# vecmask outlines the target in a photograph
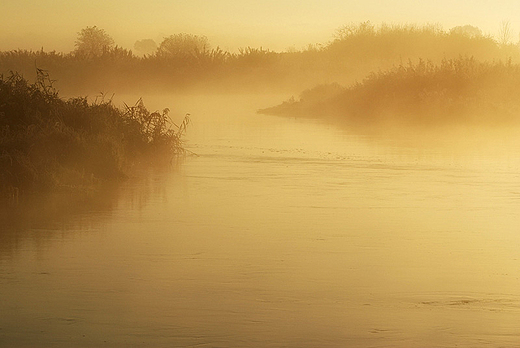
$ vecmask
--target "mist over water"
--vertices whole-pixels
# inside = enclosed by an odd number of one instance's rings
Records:
[[[283,98],[279,96],[241,96],[175,96],[177,109],[190,112],[192,121],[184,146],[193,153],[168,170],[155,170],[134,178],[100,196],[74,196],[66,207],[50,203],[19,214],[16,206],[2,217],[2,247],[0,251],[0,281],[3,299],[0,305],[0,342],[6,346],[66,347],[116,346],[336,347],[399,346],[514,346],[520,338],[515,318],[520,315],[517,217],[520,189],[518,178],[520,162],[514,152],[516,140],[502,136],[486,141],[471,139],[442,140],[419,148],[412,139],[385,138],[384,134],[359,134],[315,120],[256,115],[256,110]],[[146,97],[150,105],[169,105],[169,97]]]
[[[520,47],[515,22],[495,18],[518,10],[511,0],[495,5],[456,0],[448,4],[366,1],[356,4],[335,1],[265,2],[208,1],[88,4],[72,2],[65,8],[6,0],[0,7],[7,19],[0,23],[0,241],[0,347],[517,347],[520,341],[520,280],[518,212],[520,207],[520,98]],[[342,23],[321,42],[312,42],[340,18]],[[60,40],[64,48],[61,53],[46,48]],[[40,21],[28,13],[46,18],[45,27],[34,33]],[[369,14],[373,21],[348,22]],[[77,28],[65,34],[71,18]]]

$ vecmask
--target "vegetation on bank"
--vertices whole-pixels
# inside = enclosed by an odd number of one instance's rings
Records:
[[[103,29],[88,27],[79,32],[74,51],[67,53],[23,50],[0,52],[0,86],[0,191],[83,186],[123,177],[126,170],[140,159],[163,155],[171,156],[183,151],[180,141],[189,119],[173,129],[166,109],[161,112],[149,112],[141,101],[121,109],[102,98],[92,103],[82,96],[65,100],[59,96],[46,71],[59,81],[55,84],[68,95],[97,93],[101,90],[116,90],[120,93],[135,92],[136,85],[144,93],[181,90],[249,92],[305,90],[298,100],[293,99],[260,112],[282,115],[301,115],[325,117],[360,125],[389,124],[430,125],[436,124],[475,123],[497,124],[515,122],[519,120],[520,102],[516,95],[520,88],[520,48],[512,43],[505,27],[499,41],[472,26],[456,27],[447,32],[438,26],[386,25],[375,26],[368,22],[341,27],[332,42],[322,45],[311,45],[302,50],[290,49],[282,53],[248,46],[234,53],[211,47],[206,37],[187,34],[177,34],[167,37],[158,45],[147,39],[136,42],[136,47],[149,52],[141,57],[117,45]],[[36,83],[30,83],[21,76],[34,76]],[[46,70],[34,69],[35,64]]]
[[[461,57],[457,59],[445,59],[439,64],[422,60],[417,63],[400,64],[389,70],[371,73],[363,81],[345,88],[337,84],[321,85],[303,92],[298,100],[293,98],[279,105],[258,111],[264,113],[281,115],[323,117],[358,125],[416,125],[424,126],[454,124],[481,124],[490,125],[511,124],[520,121],[520,100],[517,95],[520,90],[520,65],[510,62],[480,62],[473,58]]]
[[[56,79],[59,90],[70,95],[97,93],[101,91],[135,92],[132,88],[139,86],[139,94],[160,91],[193,90],[247,92],[262,91],[292,91],[317,85],[335,82],[346,85],[363,78],[372,71],[380,69],[385,70],[408,60],[417,61],[422,58],[438,64],[444,59],[455,59],[460,56],[472,57],[480,61],[506,60],[510,58],[513,63],[520,63],[520,48],[506,37],[499,39],[483,34],[477,27],[463,26],[446,30],[434,25],[373,25],[369,21],[357,24],[350,24],[338,29],[333,39],[327,43],[310,45],[302,49],[288,49],[282,52],[274,52],[269,49],[246,47],[232,53],[212,46],[206,37],[181,33],[166,37],[158,45],[151,39],[137,40],[135,48],[147,53],[142,56],[116,45],[114,41],[104,30],[94,27],[88,27],[79,32],[74,51],[68,53],[20,50],[0,52],[0,73],[15,71],[29,77],[34,76],[34,64],[48,71]]]
[[[172,127],[167,108],[161,112],[149,112],[140,99],[134,106],[122,109],[115,107],[110,100],[99,99],[89,103],[86,97],[79,97],[66,100],[60,98],[47,73],[38,69],[36,83],[30,83],[18,73],[0,77],[0,191],[13,193],[23,189],[29,190],[62,187],[85,187],[102,181],[117,180],[124,177],[127,169],[144,158],[172,156],[183,152],[181,139],[189,119],[185,120],[179,127]]]

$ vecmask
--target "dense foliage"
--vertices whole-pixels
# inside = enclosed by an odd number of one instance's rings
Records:
[[[114,40],[102,29],[100,29],[95,26],[91,27],[87,27],[83,29],[78,33],[78,37],[75,43],[75,53],[81,55],[88,57],[94,57],[102,55],[104,51],[109,51],[113,48],[114,44]]]
[[[329,85],[321,85],[303,92],[298,100],[292,99],[272,108],[260,110],[265,113],[288,115],[303,115],[335,118],[346,122],[365,125],[384,124],[432,125],[437,124],[483,124],[490,125],[509,124],[520,121],[520,100],[517,95],[520,90],[520,65],[509,62],[480,62],[472,58],[445,59],[439,64],[422,60],[417,63],[400,64],[389,70],[371,73],[361,82],[354,84],[347,88],[335,84]]]
[[[140,101],[134,106],[123,109],[116,108],[112,103],[101,98],[90,104],[84,96],[65,100],[59,97],[46,72],[38,70],[36,83],[30,83],[16,72],[0,79],[0,191],[23,188],[34,189],[62,187],[79,187],[106,180],[116,180],[125,176],[125,169],[140,159],[154,155],[173,155],[182,151],[181,136],[185,129],[186,121],[180,128],[172,129],[167,108],[162,112],[149,112]]]

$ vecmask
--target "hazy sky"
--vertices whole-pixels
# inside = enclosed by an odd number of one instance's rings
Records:
[[[510,21],[516,43],[520,26],[520,0],[443,0],[429,1],[407,0],[203,0],[103,0],[0,0],[0,50],[23,49],[39,49],[65,51],[72,51],[77,31],[87,26],[97,26],[106,30],[120,46],[131,48],[137,39],[151,38],[160,43],[163,37],[181,32],[208,36],[212,46],[220,46],[225,49],[234,50],[238,47],[251,46],[282,50],[292,47],[300,48],[310,43],[324,43],[331,39],[336,28],[348,23],[370,20],[375,24],[384,23],[440,23],[445,30],[458,25],[472,24],[479,27],[486,33],[496,35],[502,21]]]

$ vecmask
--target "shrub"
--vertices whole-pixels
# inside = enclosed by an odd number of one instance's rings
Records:
[[[363,124],[386,123],[417,125],[450,124],[454,123],[497,125],[520,121],[520,101],[517,97],[517,92],[520,88],[520,65],[501,62],[488,63],[461,57],[457,59],[444,59],[439,65],[428,61],[420,60],[416,63],[401,64],[387,71],[375,72],[369,75],[361,82],[342,89],[336,86],[320,86],[302,93],[300,99],[287,101],[278,106],[263,110],[259,112],[276,114],[307,115],[331,117],[352,123]]]
[[[12,73],[7,77],[0,76],[0,189],[7,190],[11,187],[32,189],[79,186],[90,185],[103,180],[116,180],[124,177],[126,169],[138,159],[156,157],[171,157],[183,152],[181,138],[189,121],[187,117],[180,127],[175,127],[168,116],[168,108],[161,112],[148,112],[141,99],[134,107],[116,108],[110,100],[100,99],[92,103],[81,97],[64,100],[59,97],[47,73],[38,69],[36,82],[32,84],[16,73]]]

